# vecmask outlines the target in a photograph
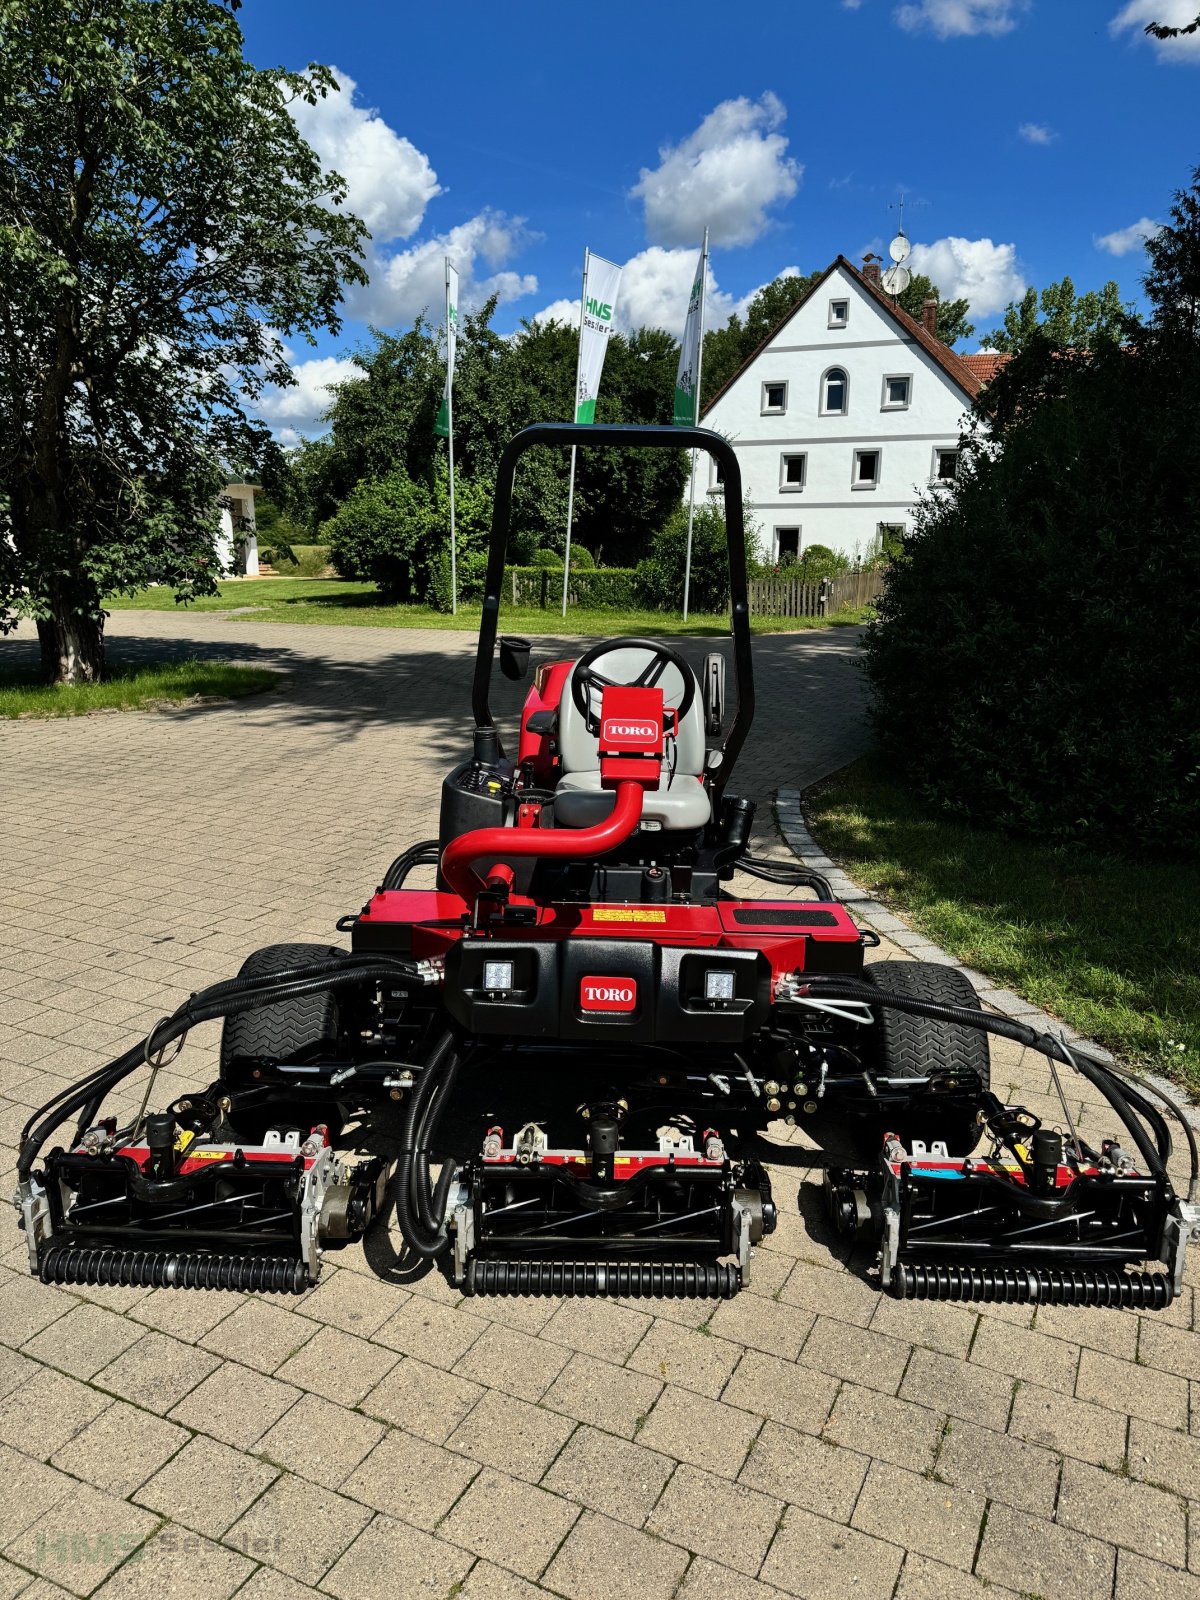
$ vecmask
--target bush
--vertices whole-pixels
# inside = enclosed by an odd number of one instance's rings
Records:
[[[831,579],[850,569],[851,561],[847,556],[819,543],[815,543],[805,548],[791,570],[791,576],[799,577],[804,583],[817,583],[827,578]]]
[[[533,567],[551,570],[562,570],[564,563],[564,557],[556,551],[542,547],[534,550],[528,564]]]
[[[1195,853],[1200,819],[1200,631],[1195,620],[1200,565],[1200,347],[1142,345],[1068,362],[1034,350],[1015,359],[1005,376],[1010,418],[999,449],[978,442],[963,449],[957,482],[924,503],[900,560],[891,562],[867,645],[876,721],[882,741],[924,794],[953,815],[1060,840]]]
[[[431,486],[399,472],[379,480],[362,480],[322,530],[328,540],[330,559],[341,577],[375,581],[385,599],[396,602],[426,602],[439,609],[449,609],[449,506],[447,474],[442,469]],[[456,478],[457,553],[460,576],[476,582],[471,556],[486,549],[491,511],[491,496],[481,485],[464,478]]]
[[[651,609],[670,611],[682,608],[687,546],[688,508],[682,505],[655,540],[649,555],[637,564],[635,588],[637,602]],[[690,589],[690,609],[699,612],[720,612],[725,609],[729,595],[727,534],[724,516],[718,507],[707,502],[695,508]],[[757,568],[757,528],[747,514],[746,531],[748,562],[751,572]]]
[[[282,576],[309,578],[319,576],[330,564],[330,554],[328,545],[294,544],[277,544],[267,550],[260,550],[260,561],[272,566]]]

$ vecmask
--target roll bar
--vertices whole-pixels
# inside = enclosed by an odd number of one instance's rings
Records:
[[[736,707],[735,718],[723,745],[723,760],[715,775],[715,788],[724,788],[754,719],[754,686],[746,571],[746,556],[740,469],[733,449],[724,437],[706,428],[655,425],[538,423],[519,431],[505,447],[498,466],[484,595],[472,691],[472,710],[477,727],[493,727],[489,696],[501,600],[516,465],[523,454],[533,446],[566,447],[587,446],[706,450],[722,468],[728,548]]]

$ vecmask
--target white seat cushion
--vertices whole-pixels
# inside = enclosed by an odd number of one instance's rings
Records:
[[[711,811],[708,796],[700,778],[694,775],[676,772],[673,782],[667,787],[664,770],[662,788],[645,791],[642,814],[644,821],[656,822],[665,830],[694,830],[704,827],[710,819]],[[557,824],[569,827],[589,827],[605,820],[615,805],[615,791],[602,789],[599,770],[563,774],[555,792],[554,815]]]

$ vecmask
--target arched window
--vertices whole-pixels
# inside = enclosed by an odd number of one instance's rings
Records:
[[[848,408],[848,380],[846,372],[841,367],[834,367],[826,371],[821,380],[820,411],[822,415],[845,415]]]

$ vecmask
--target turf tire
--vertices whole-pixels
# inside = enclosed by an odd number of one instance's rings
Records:
[[[977,1072],[984,1090],[990,1087],[989,1037],[980,1030],[888,1009],[876,1012],[874,1066],[889,1077],[922,1076],[932,1068],[948,1068]],[[953,967],[915,961],[886,961],[869,964],[864,973],[878,988],[909,998],[976,1010],[981,1009],[973,986],[964,974]],[[949,1110],[932,1118],[915,1107],[912,1118],[901,1114],[896,1132],[907,1146],[912,1137],[944,1140],[951,1155],[968,1155],[979,1142],[980,1131],[970,1115]]]
[[[331,1051],[337,1041],[339,1017],[337,996],[333,991],[326,990],[288,999],[225,1019],[223,1028],[220,1059],[221,1080],[234,1084],[245,1081],[249,1064],[261,1061],[301,1060],[323,1047]],[[334,946],[296,943],[268,946],[253,953],[239,969],[239,977],[255,977],[319,961],[342,952]]]

